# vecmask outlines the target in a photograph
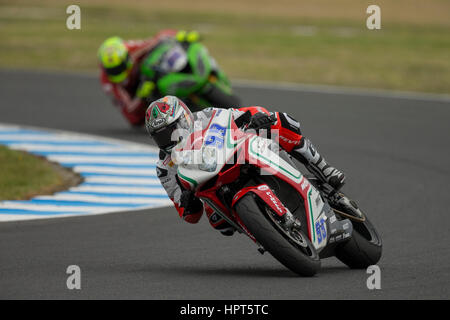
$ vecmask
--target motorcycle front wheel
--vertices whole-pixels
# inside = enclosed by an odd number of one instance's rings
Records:
[[[253,235],[257,242],[263,246],[272,256],[289,269],[301,276],[309,277],[315,275],[320,268],[321,264],[320,259],[313,245],[305,234],[300,230],[289,231],[284,229],[277,221],[276,217],[276,213],[271,213],[267,206],[263,203],[258,203],[259,198],[251,193],[247,193],[236,205],[236,212],[249,232]]]

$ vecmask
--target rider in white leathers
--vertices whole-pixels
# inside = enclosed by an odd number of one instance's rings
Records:
[[[177,129],[201,129],[206,128],[215,109],[210,108],[194,113],[179,99],[173,96],[167,96],[151,103],[147,110],[145,122],[147,130],[160,149],[159,160],[157,166],[157,174],[169,197],[173,202],[180,216],[189,223],[197,223],[205,210],[211,225],[225,235],[230,235],[234,234],[234,229],[210,208],[205,205],[196,197],[192,191],[184,189],[177,176],[177,165],[172,161],[171,150],[180,141],[173,141],[172,133]],[[328,164],[320,155],[308,139],[301,135],[300,124],[286,113],[269,112],[264,108],[255,106],[236,109],[228,109],[233,113],[233,117],[239,128],[244,124],[248,124],[249,128],[278,130],[280,146],[301,162],[318,178],[327,183],[337,190],[343,186],[345,177],[343,173]]]

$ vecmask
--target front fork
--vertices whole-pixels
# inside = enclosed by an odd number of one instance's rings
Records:
[[[213,202],[213,201],[208,198],[204,197],[202,197],[201,200],[207,204],[212,210],[221,217],[228,223],[233,227],[240,233],[247,233],[240,225],[235,222],[230,218],[229,218],[227,214],[217,207]]]
[[[299,219],[297,218],[286,208],[287,212],[282,216],[283,222],[284,225],[287,230],[298,229],[300,229],[301,225],[301,223]]]

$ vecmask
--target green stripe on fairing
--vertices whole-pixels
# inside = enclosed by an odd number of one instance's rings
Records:
[[[177,170],[178,175],[183,179],[189,182],[195,186],[193,187],[197,187],[198,186],[198,182],[193,179],[188,177],[181,174],[179,170]],[[231,114],[230,112],[229,125],[231,124]],[[230,146],[230,145],[227,138],[227,141],[229,148]],[[228,137],[229,139],[229,134],[230,130],[228,130]],[[236,145],[231,145],[232,148]]]
[[[292,173],[286,169],[273,162],[262,155],[254,151],[252,147],[253,147],[253,143],[256,139],[256,137],[251,140],[254,140],[250,142],[250,150],[251,152],[259,157],[264,159],[269,162],[269,163],[274,165],[285,172],[291,176],[295,179],[299,179],[303,176],[302,175],[299,171],[299,176],[296,176]],[[229,123],[227,135],[227,147],[230,148],[235,148],[237,144],[237,142],[232,143],[231,140],[231,121],[232,115],[230,111],[229,119]],[[181,174],[178,169],[178,175],[179,173],[180,177],[187,181],[191,183],[196,187],[198,184],[198,182],[192,179]]]
[[[290,175],[296,179],[300,179],[302,176],[300,172],[299,171],[299,176],[296,176],[284,168],[273,162],[260,154],[256,152],[252,149],[254,140],[257,138],[253,138],[253,141],[250,142],[250,151],[254,154],[264,159]],[[315,243],[315,233],[314,218],[313,218],[311,201],[310,197],[312,193],[312,188],[311,186],[308,192],[307,196],[308,200],[311,226],[312,228],[313,240]]]
[[[183,175],[183,173],[182,175],[178,169],[177,171],[178,175],[184,180],[188,181],[189,182],[195,186],[193,187],[197,187],[198,183],[196,180],[195,182],[195,180]]]
[[[307,198],[308,198],[309,210],[311,223],[313,238],[314,243],[315,241],[315,225],[313,216],[312,212],[312,208],[311,201],[310,197],[312,193],[312,187],[310,187]]]
[[[150,78],[154,78],[155,72],[153,68],[167,51],[171,48],[173,44],[165,43],[166,44],[163,43],[155,48],[153,52],[147,57],[142,61],[141,68],[140,72]]]
[[[262,155],[258,153],[253,150],[253,144],[256,139],[257,139],[256,137],[251,140],[254,140],[250,142],[250,151],[254,154],[261,158],[265,159],[267,161],[285,172],[291,176],[295,179],[299,179],[303,176],[302,175],[299,171],[299,175],[297,176],[296,176],[292,173],[286,169],[268,159]]]
[[[178,170],[177,172],[180,177],[185,180],[189,182],[195,186],[193,187],[197,187],[198,186],[198,182],[193,179],[183,175]],[[230,131],[232,131],[228,129],[227,140],[227,145],[229,148],[233,148],[237,145],[235,144],[231,144],[229,140],[230,140]],[[230,112],[229,121],[229,129],[231,125],[231,114]]]
[[[227,147],[230,148],[235,148],[237,144],[235,141],[234,145],[231,141],[231,120],[232,114],[230,110],[229,118],[229,122],[227,136]]]

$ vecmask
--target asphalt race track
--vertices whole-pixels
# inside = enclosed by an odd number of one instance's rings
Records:
[[[180,220],[174,209],[167,208],[93,216],[17,222],[0,223],[0,298],[137,298],[160,299],[308,299],[353,298],[357,299],[388,298],[448,298],[450,291],[450,213],[447,202],[450,183],[450,103],[448,99],[437,99],[382,96],[378,94],[321,93],[304,90],[261,89],[242,86],[236,89],[246,104],[259,104],[269,108],[290,113],[302,123],[304,135],[308,136],[328,160],[347,174],[346,192],[358,200],[380,232],[384,242],[384,253],[379,265],[381,269],[381,290],[368,290],[366,286],[367,275],[365,270],[350,270],[334,258],[323,261],[322,271],[314,278],[299,278],[281,265],[268,254],[260,255],[251,241],[242,235],[225,238],[210,227],[204,217],[198,225],[190,225]],[[61,129],[141,142],[150,142],[143,131],[130,129],[102,92],[97,80],[91,76],[28,73],[15,71],[0,71],[0,122]],[[81,269],[81,290],[68,290],[66,286],[68,265],[78,265]]]

